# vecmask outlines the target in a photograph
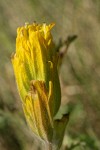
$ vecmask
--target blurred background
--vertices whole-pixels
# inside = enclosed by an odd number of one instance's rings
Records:
[[[13,70],[10,58],[15,49],[16,30],[18,26],[23,26],[25,22],[31,23],[34,21],[41,23],[45,22],[48,24],[54,21],[56,24],[52,32],[57,48],[59,45],[60,41],[64,42],[69,36],[77,35],[78,38],[73,41],[68,47],[68,51],[63,58],[63,61],[60,70],[60,75],[62,91],[62,100],[63,110],[70,112],[69,122],[67,126],[61,150],[100,150],[100,0],[35,0],[0,0],[0,150],[41,150],[43,146],[41,143],[34,138],[26,123],[23,112],[20,100],[16,86]],[[59,49],[66,49],[66,45],[62,45]]]

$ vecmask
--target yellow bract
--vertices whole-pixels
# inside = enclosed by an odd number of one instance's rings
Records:
[[[47,141],[51,141],[53,134],[53,127],[54,129],[53,118],[54,116],[57,112],[59,108],[60,104],[61,97],[60,92],[60,87],[57,69],[58,58],[58,54],[55,50],[55,46],[52,39],[51,30],[54,25],[55,24],[46,25],[45,23],[43,24],[38,24],[34,23],[31,25],[27,24],[23,27],[21,27],[17,29],[16,47],[16,52],[13,56],[12,58],[12,62],[14,70],[16,80],[20,96],[23,104],[23,108],[25,113],[26,118],[29,124],[35,135]]]

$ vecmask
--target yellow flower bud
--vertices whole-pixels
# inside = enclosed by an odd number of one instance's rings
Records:
[[[16,53],[13,55],[12,60],[13,67],[18,89],[22,102],[24,111],[27,121],[29,124],[34,134],[42,139],[46,141],[51,141],[53,135],[54,123],[53,119],[59,108],[61,99],[61,94],[59,81],[58,74],[57,70],[58,56],[57,52],[55,51],[55,47],[51,33],[51,30],[54,25],[55,24],[48,24],[50,25],[42,24],[38,24],[34,23],[31,25],[27,24],[23,27],[18,28],[17,32],[16,45]]]

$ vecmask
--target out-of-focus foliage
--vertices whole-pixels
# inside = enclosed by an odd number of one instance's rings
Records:
[[[59,39],[65,41],[69,35],[76,35],[79,37],[69,46],[67,54],[64,56],[61,68],[59,71],[60,73],[62,92],[62,105],[66,106],[61,111],[68,111],[70,114],[69,121],[61,150],[100,150],[100,98],[99,94],[100,88],[100,0],[62,0],[5,0],[0,0],[0,150],[28,150],[32,149],[36,150],[40,150],[40,147],[43,147],[31,133],[28,127],[24,118],[18,94],[16,86],[12,67],[10,59],[11,53],[15,51],[16,28],[22,25],[26,22],[32,23],[33,21],[50,23],[51,21],[56,23],[55,29],[53,31],[54,39],[58,48],[59,43]],[[66,48],[65,45],[61,47],[61,51]]]

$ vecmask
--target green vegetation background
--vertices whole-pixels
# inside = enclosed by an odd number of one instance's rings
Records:
[[[16,28],[19,26],[23,26],[25,22],[31,22],[36,21],[39,23],[46,22],[48,25],[50,22],[54,22],[57,24],[53,30],[53,34],[55,42],[59,45],[59,38],[63,41],[70,35],[77,35],[78,37],[69,47],[67,55],[64,56],[63,62],[60,70],[60,74],[62,89],[62,105],[64,105],[64,109],[70,112],[70,116],[61,150],[100,150],[100,0],[0,0],[0,150],[41,150],[42,144],[37,141],[33,136],[27,125],[24,117],[20,100],[16,86],[10,57],[15,50]],[[61,48],[64,49],[64,46]]]

